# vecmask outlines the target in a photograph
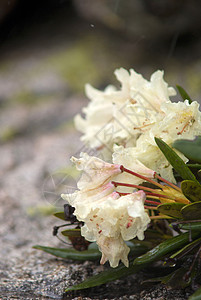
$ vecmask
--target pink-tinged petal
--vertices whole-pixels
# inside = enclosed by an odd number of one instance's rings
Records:
[[[92,156],[90,156],[86,153],[81,153],[79,159],[72,157],[71,159],[75,164],[78,170],[82,171],[82,173],[77,185],[80,190],[85,189],[94,189],[100,186],[109,182],[116,175],[121,173],[120,165],[116,164],[111,164],[104,161],[96,157]]]

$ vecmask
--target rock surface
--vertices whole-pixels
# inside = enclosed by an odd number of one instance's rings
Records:
[[[52,22],[50,17],[44,17],[40,23],[22,32],[23,34],[1,45],[0,72],[0,243],[0,299],[136,299],[146,300],[157,299],[170,299],[185,300],[192,293],[191,289],[172,291],[161,285],[145,287],[139,284],[148,276],[143,273],[96,288],[72,294],[65,294],[65,288],[79,282],[92,275],[102,271],[103,267],[96,263],[88,262],[82,263],[62,260],[33,249],[32,246],[38,244],[55,247],[63,247],[62,243],[52,236],[52,227],[61,223],[49,214],[54,208],[61,209],[64,203],[59,196],[61,192],[73,191],[75,184],[75,178],[69,163],[70,156],[78,154],[83,147],[79,140],[79,135],[73,127],[73,117],[87,102],[83,95],[83,86],[85,82],[89,81],[100,87],[113,81],[112,72],[115,68],[121,66],[138,68],[139,72],[149,73],[158,68],[167,67],[167,77],[171,78],[170,84],[177,82],[185,84],[192,89],[196,98],[200,95],[200,86],[198,77],[201,67],[198,55],[191,59],[191,69],[186,64],[182,72],[180,68],[189,52],[185,49],[180,50],[183,55],[169,56],[171,49],[155,58],[154,49],[148,58],[147,49],[143,49],[145,44],[136,37],[132,41],[120,36],[115,36],[97,24],[93,27],[86,21],[76,19],[70,22],[66,17],[66,11],[61,9]],[[198,53],[200,42],[196,42],[193,47],[194,53]],[[162,56],[168,58],[165,63],[161,63]],[[63,168],[67,168],[68,176],[62,172]],[[126,57],[122,57],[122,53],[127,53]]]

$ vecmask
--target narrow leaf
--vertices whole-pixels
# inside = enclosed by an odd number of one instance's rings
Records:
[[[200,231],[201,233],[201,222],[187,222],[189,223],[178,224],[178,226],[180,229],[187,230],[193,230]]]
[[[190,296],[188,300],[200,300],[201,298],[201,287],[191,296]]]
[[[174,272],[173,273],[171,277],[169,279],[166,284],[172,288],[181,288],[179,289],[187,287],[190,283],[191,281],[191,277],[188,278],[188,280],[185,280],[185,274],[187,273],[188,269],[187,269],[183,267],[180,268]]]
[[[186,281],[184,280],[184,276],[185,274],[188,270],[182,267],[175,271],[165,276],[151,279],[143,281],[143,283],[150,282],[160,282],[169,286],[172,288],[184,288],[188,286],[190,282],[188,281],[190,280]]]
[[[93,276],[81,283],[68,288],[65,290],[68,291],[77,290],[89,288],[107,283],[113,281],[122,277],[125,277],[131,274],[133,274],[138,272],[145,266],[135,266],[131,264],[132,265],[128,268],[122,265],[116,268],[107,270],[102,272],[99,274]]]
[[[194,163],[196,164],[187,163],[187,165],[188,167],[193,169],[197,169],[201,170],[201,164]]]
[[[176,85],[177,88],[183,100],[188,100],[190,105],[192,102],[192,100],[188,94],[184,89],[184,87],[183,89],[180,85]]]
[[[177,252],[170,256],[170,259],[178,259],[182,257],[188,253],[198,245],[201,243],[201,238],[200,238],[198,239],[197,239],[190,243],[186,245],[181,249],[180,248]]]
[[[61,231],[61,234],[68,237],[80,237],[81,235],[81,230],[79,229],[66,229],[68,230]]]
[[[63,220],[67,220],[65,218],[65,216],[64,212],[56,212],[58,213],[54,213],[53,215],[58,218]]]
[[[155,141],[159,148],[163,153],[166,158],[172,166],[179,174],[183,179],[192,180],[196,182],[198,182],[195,177],[194,175],[183,161],[174,150],[170,147],[162,140],[158,138],[155,138]]]
[[[74,249],[68,248],[54,248],[37,245],[32,247],[35,249],[38,249],[53,255],[64,259],[68,259],[84,261],[89,260],[95,260],[100,259],[101,255],[100,251],[98,250],[93,249],[84,251],[78,251]]]
[[[134,265],[136,265],[147,264],[160,259],[167,254],[180,248],[185,246],[188,242],[189,244],[189,233],[187,232],[171,238],[161,243],[154,248],[149,251],[143,255],[139,257],[134,260]],[[200,234],[197,232],[192,232],[192,237],[193,239],[197,237]]]
[[[187,198],[193,202],[201,201],[201,185],[198,183],[194,181],[190,180],[183,180],[181,184],[181,189],[186,198]]]
[[[173,147],[178,150],[182,153],[188,158],[198,163],[201,163],[201,136],[197,136],[194,140],[187,140],[183,139],[179,140],[175,140],[173,144]]]
[[[200,220],[201,218],[201,201],[197,202],[195,202],[191,204],[184,206],[181,211],[184,219],[187,220]]]
[[[163,204],[158,206],[157,209],[158,209],[160,213],[170,216],[177,219],[181,219],[182,218],[181,209],[182,208],[186,205],[185,204],[179,203],[165,203]]]

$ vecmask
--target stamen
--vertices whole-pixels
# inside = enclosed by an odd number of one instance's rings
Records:
[[[111,182],[115,187],[119,186],[123,186],[136,188],[142,190],[153,192],[155,192],[155,189],[150,188],[148,187],[137,185],[125,183],[115,182],[117,181],[113,181]]]
[[[145,181],[147,181],[155,185],[156,186],[160,187],[162,190],[163,186],[164,185],[159,184],[159,183],[152,180],[144,176],[134,172],[126,168],[122,165],[121,164],[120,168],[122,172],[126,172],[132,175],[142,179]]]
[[[156,123],[154,121],[153,123],[145,124],[141,126],[137,127],[133,127],[134,130],[139,129],[143,129],[145,127],[150,126]]]
[[[147,196],[148,195],[155,196],[157,198],[166,198],[171,200],[171,198],[167,195],[160,194],[154,193],[145,192]],[[174,200],[173,198],[172,200]]]
[[[177,133],[177,135],[181,135],[184,131],[186,127],[191,123],[189,122],[194,120],[195,119],[191,116],[190,116],[188,121],[187,122],[184,126],[182,130],[181,131]]]
[[[159,179],[159,180],[164,182],[173,188],[179,191],[180,192],[182,192],[180,188],[174,184],[165,179],[161,177],[155,172],[154,175],[155,178]]]

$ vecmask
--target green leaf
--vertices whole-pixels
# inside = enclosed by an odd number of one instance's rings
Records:
[[[81,235],[81,230],[79,229],[66,229],[68,230],[61,231],[61,234],[68,237],[80,237]]]
[[[200,244],[201,240],[201,238],[199,238],[190,243],[186,245],[181,249],[172,255],[171,254],[170,259],[178,259],[182,257],[186,254],[188,253],[198,245]]]
[[[138,272],[145,266],[135,266],[131,264],[132,265],[128,268],[122,265],[121,265],[118,267],[113,269],[113,268],[102,272],[99,274],[93,276],[81,283],[68,288],[65,290],[68,291],[77,290],[89,288],[107,283],[113,281],[122,277],[125,277],[131,274],[133,274]]]
[[[201,287],[191,296],[190,296],[188,300],[200,300],[201,298]]]
[[[64,259],[68,259],[84,261],[89,260],[95,260],[100,259],[101,255],[100,251],[98,250],[93,249],[84,251],[78,251],[74,249],[70,248],[56,248],[48,247],[37,245],[33,246],[34,249],[38,249],[53,255]]]
[[[165,203],[160,205],[156,208],[158,209],[160,213],[170,216],[177,219],[181,219],[182,217],[181,210],[185,205],[186,204],[178,203]]]
[[[194,181],[190,180],[183,180],[181,184],[181,189],[186,198],[187,198],[193,202],[201,201],[201,185],[198,183]]]
[[[161,243],[154,248],[149,251],[143,255],[139,257],[134,260],[134,265],[136,265],[147,264],[160,259],[167,254],[180,248],[185,246],[188,242],[189,244],[189,233],[187,232],[171,238]],[[197,232],[192,232],[192,237],[193,239],[197,237],[200,234]]]
[[[159,148],[161,150],[168,161],[172,166],[179,174],[184,180],[192,180],[198,183],[194,175],[183,161],[172,148],[167,145],[164,141],[158,138],[155,138],[155,141]]]
[[[195,202],[191,204],[189,204],[183,207],[181,211],[184,219],[187,220],[200,220],[201,218],[201,201],[197,202]]]
[[[187,140],[183,139],[179,140],[175,140],[173,144],[173,147],[182,153],[188,158],[196,162],[201,163],[201,136],[197,136],[194,140]]]
[[[191,278],[187,281],[184,280],[184,276],[185,274],[188,270],[182,267],[175,271],[165,276],[156,278],[150,279],[143,281],[143,283],[150,282],[160,282],[169,286],[172,288],[183,288],[187,287],[190,283]]]
[[[189,270],[183,267],[180,268],[171,274],[173,276],[170,276],[169,280],[167,280],[166,284],[172,288],[181,288],[179,289],[187,287],[190,283],[191,282],[191,278],[190,276],[188,280],[183,279],[185,278],[185,275],[188,271]]]
[[[62,212],[57,212],[53,214],[54,216],[58,218],[66,221],[64,211]]]
[[[184,87],[183,89],[180,85],[176,85],[177,88],[183,100],[188,100],[190,105],[192,102],[192,100],[188,94],[184,89]]]
[[[201,233],[201,222],[187,222],[189,223],[178,224],[178,226],[180,229],[187,230],[193,230],[200,231]]]
[[[130,264],[129,268],[126,267],[122,265],[116,268],[112,268],[101,273],[91,277],[83,282],[79,284],[69,288],[65,291],[77,290],[84,289],[92,287],[106,283],[129,275],[138,272],[146,266],[142,265],[144,266],[133,266],[133,264]],[[125,243],[131,248],[130,254],[135,255],[139,255],[147,251],[147,246],[137,242],[134,240],[133,242],[129,241]],[[98,248],[96,243],[93,243],[88,247],[94,249]]]
[[[190,168],[197,169],[201,170],[201,164],[194,163],[196,164],[187,163],[187,166]]]

